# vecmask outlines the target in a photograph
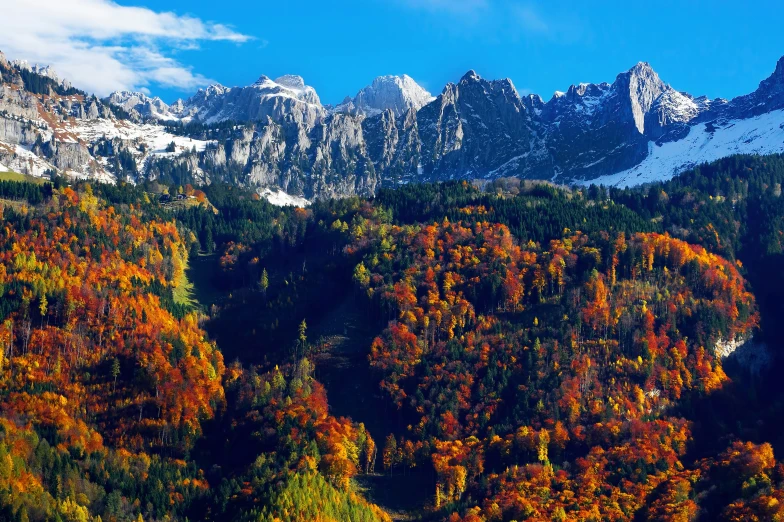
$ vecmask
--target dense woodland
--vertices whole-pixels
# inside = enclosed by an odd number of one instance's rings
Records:
[[[633,189],[568,188],[504,178],[482,186],[461,182],[382,189],[375,198],[320,201],[305,209],[274,207],[248,190],[222,184],[194,188],[172,165],[162,165],[158,183],[101,185],[55,179],[47,184],[0,182],[0,520],[98,520],[385,521],[394,518],[459,521],[544,520],[779,520],[784,514],[783,390],[780,381],[784,287],[784,156],[738,157],[702,166],[665,183]],[[318,333],[344,309],[359,315],[371,336],[357,341],[360,352],[349,371],[384,406],[351,419],[326,368],[338,345]],[[424,484],[422,502],[402,515],[387,507],[362,477],[379,477],[375,487],[393,489],[395,476]],[[161,202],[162,190],[187,196],[185,202]]]

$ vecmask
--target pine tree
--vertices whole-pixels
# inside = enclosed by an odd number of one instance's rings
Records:
[[[266,296],[267,288],[268,290],[269,284],[268,274],[265,267],[262,272],[260,280],[259,285],[264,295]]]
[[[117,379],[120,374],[120,364],[118,358],[115,357],[112,362],[111,370],[111,374],[114,380],[114,388],[116,388],[116,383]]]
[[[307,325],[305,319],[303,319],[299,326],[298,345],[298,352],[297,357],[301,356],[305,357],[307,350]]]
[[[397,452],[397,443],[394,434],[389,434],[386,439],[385,446],[383,452],[383,462],[385,470],[389,470],[391,474],[392,468],[395,464]]]

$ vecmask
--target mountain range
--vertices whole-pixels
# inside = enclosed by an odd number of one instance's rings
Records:
[[[768,153],[784,151],[784,57],[753,93],[730,100],[691,96],[665,83],[648,63],[640,62],[608,83],[573,85],[546,101],[537,95],[520,95],[511,80],[486,80],[471,70],[434,97],[408,76],[383,76],[336,106],[323,105],[315,89],[298,76],[262,77],[245,88],[212,85],[170,105],[144,93],[116,92],[101,100],[62,82],[50,68],[8,61],[0,54],[0,167],[36,175],[54,171],[109,181],[126,178],[132,182],[167,175],[178,183],[222,180],[258,188],[260,193],[315,198],[373,194],[379,187],[419,181],[512,177],[549,180],[559,183],[634,185],[671,177],[697,164],[737,153]]]

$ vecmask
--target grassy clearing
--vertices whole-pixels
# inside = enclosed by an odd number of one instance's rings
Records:
[[[0,208],[5,207],[13,208],[15,211],[19,211],[24,208],[28,208],[31,206],[27,202],[23,201],[18,201],[2,198],[0,198]]]
[[[216,288],[212,281],[212,277],[217,257],[215,254],[199,254],[198,256],[189,258],[187,266],[185,268],[185,277],[188,282],[188,298],[193,305],[199,307],[205,311],[209,310],[210,306],[214,304],[218,304],[223,298],[223,293],[220,289]]]
[[[11,171],[0,172],[0,181],[28,182],[37,184],[42,186],[45,181],[43,178],[33,176],[19,173]]]
[[[199,304],[197,302],[194,298],[194,285],[189,279],[187,273],[189,269],[187,259],[185,266],[180,277],[175,281],[175,285],[173,291],[173,298],[175,302],[180,305],[195,307]]]
[[[174,200],[163,204],[164,208],[177,211],[187,209],[191,207],[197,207],[202,204],[206,205],[208,209],[212,210],[216,215],[219,211],[207,200],[203,203],[194,198],[188,198],[183,200]]]

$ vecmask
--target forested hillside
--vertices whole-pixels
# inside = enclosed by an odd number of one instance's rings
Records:
[[[360,468],[365,469],[374,444],[361,427],[328,415],[323,388],[313,381],[308,360],[262,373],[235,365],[226,370],[223,356],[199,325],[202,319],[196,311],[184,313],[171,296],[183,274],[189,246],[180,233],[189,234],[172,220],[156,220],[133,204],[111,205],[85,184],[75,190],[63,186],[38,207],[3,207],[3,227],[0,231],[0,340],[3,348],[0,359],[0,512],[2,520],[107,520],[213,519],[227,516],[269,519],[302,520],[315,511],[324,512],[324,520],[385,520],[384,515],[347,490],[347,480]],[[204,440],[204,422],[230,412],[236,422],[232,428],[244,434],[237,443],[258,453],[249,462],[238,462],[222,483],[209,484],[198,460],[190,457],[196,443]],[[37,203],[39,193],[30,189],[13,192]],[[123,192],[107,187],[105,191],[116,199]],[[298,503],[306,495],[312,504]],[[329,482],[315,473],[320,468]]]
[[[467,521],[534,520],[774,520],[784,515],[783,390],[780,383],[784,286],[784,157],[738,156],[700,167],[666,183],[635,189],[569,188],[505,178],[480,187],[463,181],[380,190],[376,197],[319,201],[307,209],[274,207],[251,192],[226,185],[165,187],[184,201],[160,200],[163,182],[132,185],[2,182],[0,188],[0,517],[4,520],[117,520],[377,521],[400,519]],[[417,484],[417,495],[404,493],[405,483]]]

